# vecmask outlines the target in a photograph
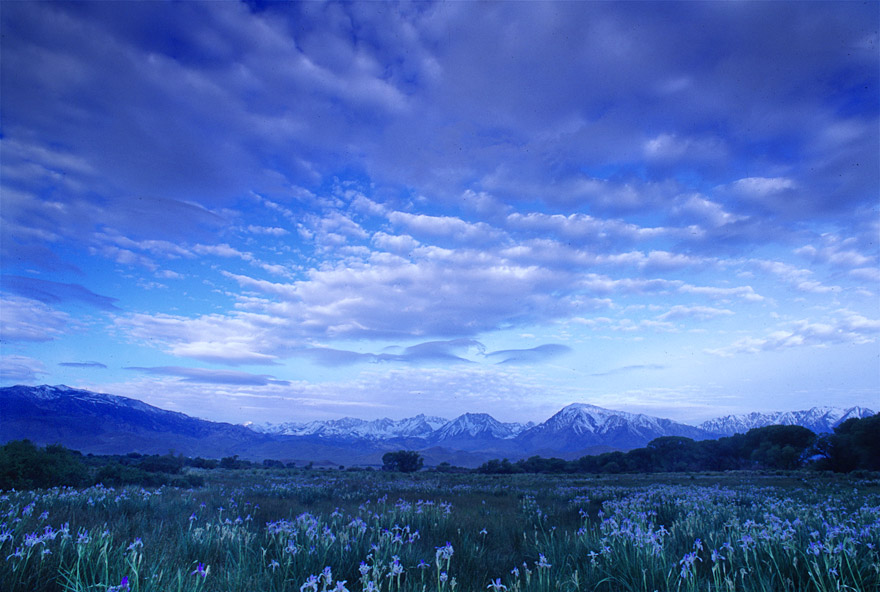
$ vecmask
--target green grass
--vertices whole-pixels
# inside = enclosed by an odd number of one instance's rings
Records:
[[[494,476],[423,473],[408,475],[359,471],[203,471],[206,485],[197,489],[89,488],[0,493],[0,589],[11,592],[70,591],[84,592],[323,591],[333,590],[399,592],[624,590],[643,591],[808,591],[880,589],[880,481],[830,476],[815,473],[767,474],[750,473],[600,477],[527,475]]]

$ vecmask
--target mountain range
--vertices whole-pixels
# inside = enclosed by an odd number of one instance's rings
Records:
[[[369,421],[353,418],[297,423],[236,425],[199,419],[180,413],[163,410],[134,399],[67,387],[42,385],[0,388],[0,442],[27,438],[39,444],[59,443],[85,453],[106,454],[142,453],[147,454],[180,454],[213,458],[236,455],[247,460],[278,459],[287,462],[344,465],[378,465],[384,452],[405,448],[420,451],[429,466],[445,461],[458,466],[476,466],[491,458],[522,459],[534,455],[572,458],[614,450],[627,450],[640,447],[660,436],[683,436],[698,440],[721,437],[772,424],[802,425],[818,433],[828,432],[848,418],[872,416],[874,411],[859,407],[846,409],[818,407],[803,411],[721,417],[693,426],[651,416],[610,410],[582,403],[568,405],[541,424],[502,423],[486,413],[466,413],[452,420],[422,415],[400,420],[384,419]]]

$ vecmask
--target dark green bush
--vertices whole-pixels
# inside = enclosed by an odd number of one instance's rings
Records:
[[[67,485],[76,486],[84,484],[88,477],[88,470],[79,457],[61,445],[55,444],[40,448],[28,440],[10,441],[0,448],[0,490],[44,488]]]

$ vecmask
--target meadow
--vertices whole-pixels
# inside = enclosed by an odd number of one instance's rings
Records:
[[[217,470],[202,472],[206,484],[193,488],[94,487],[0,492],[0,589],[10,592],[72,591],[79,592],[282,592],[399,592],[632,590],[637,591],[781,591],[880,590],[880,482],[875,475],[833,477],[819,473],[724,473],[597,476],[497,475],[298,470]]]

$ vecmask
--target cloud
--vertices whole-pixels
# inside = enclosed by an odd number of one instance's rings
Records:
[[[573,351],[568,346],[557,344],[546,344],[528,349],[513,349],[488,352],[481,342],[471,339],[457,339],[452,340],[427,342],[407,347],[391,346],[386,348],[380,353],[363,353],[327,348],[310,348],[302,350],[297,354],[307,356],[324,365],[331,366],[339,366],[360,363],[396,363],[415,364],[436,362],[477,364],[482,357],[489,360],[503,358],[493,363],[500,364],[539,364]],[[466,357],[473,352],[476,356]]]
[[[126,370],[133,370],[155,375],[181,377],[184,381],[211,384],[262,386],[273,385],[282,386],[289,386],[290,382],[276,379],[269,375],[257,375],[245,372],[225,370],[215,370],[199,368],[192,368],[173,366],[165,366],[161,367],[127,367]]]
[[[99,362],[89,361],[87,362],[61,362],[58,364],[59,366],[76,368],[91,369],[107,369],[106,365]]]
[[[372,242],[377,248],[397,254],[404,255],[411,253],[416,248],[420,245],[419,241],[408,235],[393,235],[382,232],[378,232],[372,236]]]
[[[830,265],[835,267],[852,268],[862,267],[868,264],[876,262],[876,257],[870,257],[854,249],[841,248],[840,244],[833,244],[824,247],[818,248],[812,245],[807,245],[795,250],[795,253],[815,263],[821,263]]]
[[[668,311],[658,316],[657,319],[663,321],[687,319],[708,320],[720,316],[730,316],[735,313],[728,309],[721,309],[712,307],[675,305]]]
[[[497,364],[533,364],[545,362],[568,353],[572,351],[570,347],[560,344],[545,344],[533,348],[525,349],[514,349],[494,351],[486,354],[486,358],[503,358]]]
[[[9,383],[29,383],[37,381],[49,374],[46,370],[44,364],[40,361],[26,356],[14,355],[5,355],[0,357],[0,380]]]
[[[646,157],[651,160],[670,162],[678,161],[686,158],[690,160],[723,160],[727,155],[727,148],[719,137],[680,137],[676,134],[671,134],[661,134],[645,142],[643,146]]]
[[[432,216],[421,214],[411,214],[397,211],[389,214],[388,219],[393,225],[402,227],[412,234],[437,239],[447,239],[462,245],[476,245],[492,243],[498,241],[503,235],[499,230],[485,223],[469,223],[459,218],[448,216]]]
[[[3,296],[0,300],[0,340],[7,342],[21,341],[28,342],[41,342],[54,340],[66,332],[73,320],[67,313],[56,310],[42,302],[27,298]]]
[[[615,368],[604,372],[594,373],[590,375],[596,377],[610,376],[635,372],[639,372],[647,370],[657,371],[666,369],[666,366],[657,364],[640,364],[638,365],[631,365]]]
[[[362,353],[323,347],[311,347],[296,351],[295,354],[308,357],[325,366],[342,366],[360,363],[394,363],[417,364],[428,362],[463,363],[471,363],[471,360],[461,356],[472,349],[482,353],[486,348],[480,342],[470,339],[457,339],[453,340],[426,342],[407,347],[389,346],[380,353]]]
[[[204,315],[193,318],[163,314],[148,315],[139,313],[117,317],[113,323],[135,340],[164,346],[165,350],[170,354],[208,362],[232,365],[255,364],[277,364],[277,353],[290,345],[285,339],[282,320],[262,315],[239,313],[232,315]]]
[[[859,314],[843,311],[837,317],[821,322],[802,320],[791,323],[786,327],[772,332],[763,337],[747,337],[739,340],[724,348],[706,349],[707,353],[727,357],[737,354],[754,354],[762,352],[783,350],[796,347],[815,346],[820,347],[841,344],[863,344],[876,342],[876,335],[880,333],[880,320],[869,319]]]
[[[112,311],[118,310],[115,304],[117,299],[97,294],[78,284],[62,283],[46,280],[13,275],[4,275],[2,279],[2,289],[48,304],[56,304],[64,302],[80,302],[103,310]]]
[[[643,227],[617,219],[607,219],[597,218],[584,214],[571,214],[567,216],[558,214],[550,215],[534,212],[525,214],[512,212],[507,218],[507,224],[517,230],[546,233],[550,232],[563,238],[577,241],[583,244],[605,243],[610,242],[617,244],[621,241],[633,242],[675,236],[679,230],[659,227]]]
[[[702,295],[713,299],[726,300],[733,298],[741,298],[750,302],[759,302],[764,300],[764,297],[757,293],[752,286],[741,286],[729,288],[724,287],[702,286],[696,286],[687,284],[679,287],[678,291],[682,293]]]

